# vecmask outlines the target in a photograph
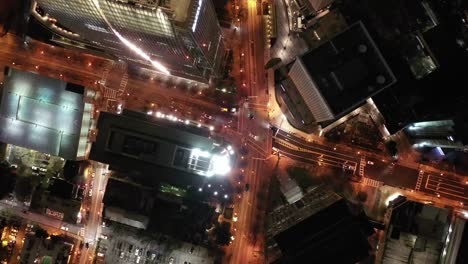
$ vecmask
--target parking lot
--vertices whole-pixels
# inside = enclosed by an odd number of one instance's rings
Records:
[[[114,233],[111,228],[104,227],[97,255],[101,258],[105,258],[105,263],[142,263],[146,264],[159,263],[188,264],[214,263],[214,258],[208,254],[208,250],[202,247],[178,241],[175,241],[162,235],[153,239],[139,237],[135,236],[135,232],[128,232],[120,230]]]

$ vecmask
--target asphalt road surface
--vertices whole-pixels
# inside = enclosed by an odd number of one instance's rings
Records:
[[[422,192],[428,195],[439,197],[443,197],[452,200],[468,204],[468,183],[461,180],[461,178],[450,175],[439,175],[413,167],[405,166],[394,162],[386,157],[380,157],[376,154],[369,157],[364,155],[356,154],[360,151],[352,152],[342,149],[338,146],[326,143],[310,142],[292,135],[280,130],[276,135],[273,142],[273,147],[277,148],[281,154],[302,162],[315,162],[321,165],[335,167],[340,167],[350,170],[355,166],[355,174],[360,175],[364,184],[378,188],[379,187],[385,185]]]

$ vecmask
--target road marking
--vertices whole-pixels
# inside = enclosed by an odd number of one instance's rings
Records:
[[[124,74],[121,81],[120,86],[119,92],[120,91],[122,91],[122,93],[125,89],[128,82],[128,78],[129,78],[127,73],[124,73]]]
[[[291,153],[285,151],[279,150],[280,154],[291,158],[294,159],[294,157],[298,157],[297,158],[310,161],[315,162],[321,166],[322,164],[331,166],[343,169],[343,163],[340,163],[336,161],[330,160],[324,160],[322,157],[322,161],[320,161],[317,159],[310,158],[301,156]],[[301,162],[303,162],[302,160]]]
[[[364,176],[364,171],[365,165],[366,159],[365,161],[365,156],[361,156],[359,167],[359,174],[360,176]]]
[[[422,170],[419,171],[419,172],[417,181],[415,189],[417,191],[419,191],[421,186],[422,180],[424,175],[424,171]]]
[[[116,99],[117,95],[117,90],[111,89],[107,87],[103,86],[104,95],[102,96],[105,98]]]
[[[368,186],[371,186],[377,188],[383,185],[383,182],[376,180],[371,179],[366,177],[364,177],[363,183]]]
[[[332,153],[327,155],[337,155],[348,158],[355,159],[356,159],[356,156],[352,156],[347,154],[344,154],[340,152],[329,150],[330,149],[321,148],[320,145],[316,146],[311,146],[310,144],[306,144],[299,141],[300,140],[304,140],[293,135],[287,133],[286,131],[282,130],[279,129],[279,134],[285,137],[287,137],[291,140],[295,142],[300,145],[311,148],[315,148],[320,150],[324,152],[330,153]]]
[[[428,175],[428,177],[425,184],[425,188],[428,190],[434,191],[434,192],[446,194],[451,196],[463,199],[468,199],[465,195],[465,191],[466,187],[461,184],[460,182],[431,175]]]
[[[288,148],[302,152],[310,153],[324,156],[331,157],[331,158],[343,161],[342,165],[345,163],[347,163],[354,166],[354,168],[357,164],[355,161],[349,160],[339,157],[315,151],[305,148],[300,147],[290,143],[285,140],[277,138],[275,138],[275,142]],[[333,161],[337,163],[339,163],[338,161],[334,160],[328,159],[329,161]]]

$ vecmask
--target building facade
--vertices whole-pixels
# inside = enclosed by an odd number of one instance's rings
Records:
[[[53,22],[53,26],[59,34],[77,41],[81,41],[126,61],[135,63],[150,68],[155,68],[163,73],[201,82],[207,83],[211,77],[217,77],[224,52],[224,45],[218,20],[211,0],[193,0],[189,1],[175,0],[154,1],[148,0],[94,0],[90,1],[76,0],[38,0],[33,14],[40,17],[40,21]]]

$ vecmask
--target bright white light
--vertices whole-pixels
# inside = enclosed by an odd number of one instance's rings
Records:
[[[211,154],[209,152],[200,150],[201,149],[195,148],[191,150],[191,156],[199,158],[197,157],[201,157],[206,158],[210,157]]]
[[[201,127],[201,124],[199,123],[198,122],[197,127]]]
[[[148,115],[152,115],[153,113],[152,109],[151,111],[150,109],[147,113]]]
[[[231,171],[229,156],[225,155],[213,155],[213,156],[210,163],[210,170],[213,174],[218,175],[225,175]]]
[[[161,112],[157,111],[159,112],[156,112],[156,117],[160,118],[162,116]]]
[[[122,43],[132,50],[138,55],[148,61],[158,70],[166,74],[166,75],[170,75],[170,74],[169,70],[160,63],[156,61],[153,61],[148,54],[147,54],[141,49],[131,42],[125,38],[116,30],[113,27],[107,19],[107,18],[102,11],[98,0],[92,0],[97,9],[104,20],[109,27]],[[200,8],[201,4],[199,7]]]
[[[213,131],[214,129],[213,125],[212,127],[211,125],[209,128],[210,131]]]
[[[187,125],[191,122],[189,120],[185,120],[185,124]]]
[[[232,146],[230,145],[228,145],[227,148],[227,150],[232,150]]]
[[[149,55],[139,48],[137,46],[126,39],[118,32],[114,29],[111,27],[114,33],[120,40],[123,43],[132,50],[140,56],[151,63],[155,68],[167,75],[171,75],[170,74],[169,70],[160,63],[151,59]]]
[[[398,193],[394,193],[392,194],[388,197],[387,198],[385,202],[386,205],[388,206],[390,203],[392,201],[399,197],[402,194]]]
[[[218,194],[218,192],[216,191],[214,191],[214,195],[217,196]]]
[[[229,153],[230,155],[234,155],[235,152],[232,150],[230,150]]]
[[[225,193],[224,198],[227,199],[228,197],[227,193],[226,195]]]
[[[211,186],[211,184],[206,185],[208,186],[209,189]]]
[[[198,19],[201,9],[202,4],[202,0],[199,0],[198,2],[198,6],[196,12],[194,20],[192,27],[192,32],[195,32],[197,25]]]
[[[465,211],[462,213],[465,218],[468,218],[468,212]]]
[[[202,192],[202,188],[199,188],[198,191],[201,192]]]

